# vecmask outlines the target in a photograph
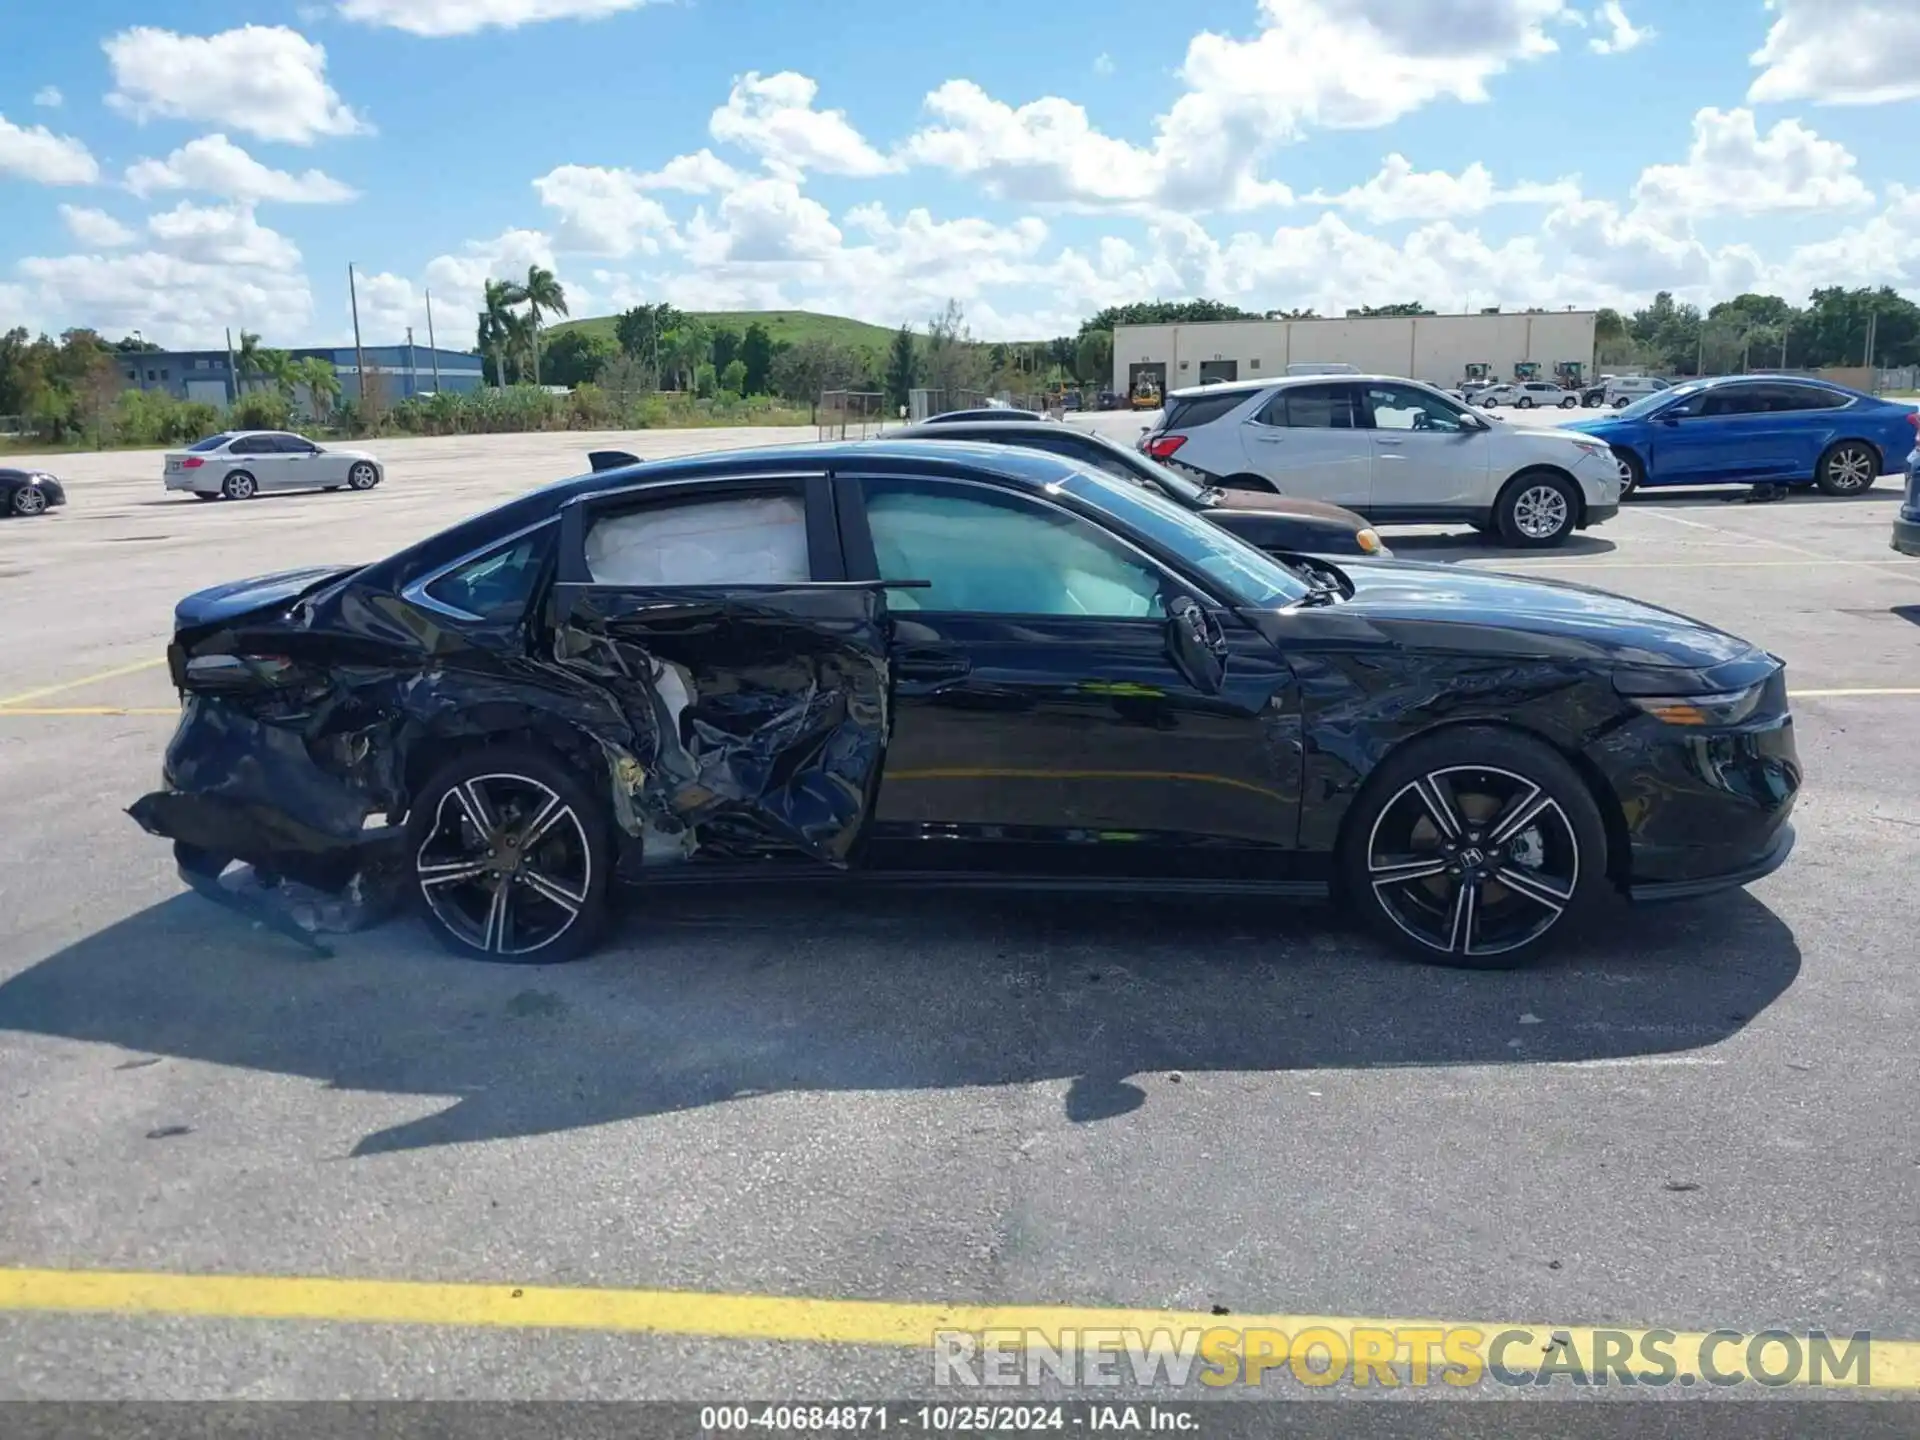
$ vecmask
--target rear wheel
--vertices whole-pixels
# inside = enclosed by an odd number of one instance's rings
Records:
[[[243,471],[232,471],[223,479],[221,490],[222,495],[229,500],[246,500],[254,497],[258,492],[257,482],[250,473]]]
[[[1878,477],[1881,468],[1878,454],[1864,442],[1846,441],[1830,447],[1821,458],[1815,470],[1816,482],[1825,495],[1841,497],[1858,495],[1871,488]]]
[[[579,957],[597,941],[606,923],[612,862],[612,833],[603,804],[572,770],[550,755],[530,746],[502,745],[460,756],[437,772],[417,794],[408,823],[408,842],[418,892],[429,926],[449,949],[471,958],[522,964],[558,963]]]
[[[1503,540],[1510,545],[1526,548],[1543,548],[1561,544],[1577,528],[1578,498],[1570,482],[1548,472],[1532,472],[1517,476],[1506,485],[1494,507],[1493,519]]]
[[[1434,964],[1481,969],[1508,968],[1531,961],[1595,901],[1606,883],[1606,832],[1593,796],[1568,763],[1549,746],[1522,733],[1475,725],[1452,730],[1406,744],[1375,771],[1347,819],[1339,860],[1345,891],[1374,931],[1403,952]]]

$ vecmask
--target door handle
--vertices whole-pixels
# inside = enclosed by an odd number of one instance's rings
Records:
[[[930,650],[908,650],[900,655],[895,665],[895,674],[899,679],[920,682],[948,680],[961,678],[970,672],[971,664],[967,657],[950,651]]]
[[[1375,440],[1376,446],[1387,447],[1397,447],[1402,446],[1405,442],[1398,438],[1387,438],[1376,435]]]

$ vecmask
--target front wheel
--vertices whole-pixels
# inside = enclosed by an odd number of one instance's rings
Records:
[[[1549,473],[1540,472],[1517,476],[1505,487],[1495,505],[1493,518],[1502,538],[1507,544],[1524,548],[1547,548],[1562,543],[1576,528],[1578,500],[1569,482]]]
[[[1878,477],[1880,467],[1878,455],[1865,443],[1849,441],[1834,445],[1821,458],[1815,472],[1817,486],[1827,495],[1839,497],[1858,495],[1870,489]]]
[[[454,759],[432,776],[415,797],[406,830],[417,890],[430,927],[448,949],[471,958],[522,964],[558,963],[579,957],[595,943],[607,922],[613,834],[602,803],[575,773],[550,754],[529,746],[492,746]]]
[[[48,507],[47,494],[35,485],[27,484],[19,487],[13,491],[10,498],[9,507],[14,516],[29,517],[44,514]]]
[[[1560,402],[1560,408],[1565,409],[1574,409],[1578,403],[1577,399],[1573,396],[1569,395]]]
[[[379,483],[379,474],[375,466],[366,462],[356,462],[349,471],[348,482],[351,489],[358,491],[369,490]]]
[[[1606,832],[1594,797],[1571,766],[1552,748],[1524,733],[1471,725],[1411,742],[1391,755],[1373,774],[1346,820],[1339,857],[1342,885],[1371,929],[1403,952],[1433,964],[1480,969],[1512,968],[1536,957],[1597,899],[1606,882]]]
[[[1530,396],[1522,396],[1515,402],[1515,408],[1526,409],[1530,409],[1535,407],[1535,403]]]

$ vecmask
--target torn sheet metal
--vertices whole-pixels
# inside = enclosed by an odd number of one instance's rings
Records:
[[[614,695],[639,732],[651,732],[642,802],[648,821],[668,834],[720,819],[744,820],[761,832],[832,864],[844,864],[875,794],[887,731],[888,679],[884,594],[877,588],[797,586],[790,589],[661,592],[585,590],[575,596],[560,639],[565,664],[590,673]]]

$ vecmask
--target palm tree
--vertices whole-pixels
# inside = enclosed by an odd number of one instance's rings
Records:
[[[531,316],[509,311],[505,317],[501,342],[503,352],[512,358],[515,371],[515,384],[524,383],[527,376],[527,359],[537,341],[535,324]]]
[[[287,351],[276,349],[259,349],[254,357],[254,365],[258,373],[265,377],[282,395],[290,404],[298,377],[296,364]]]
[[[332,362],[320,357],[307,357],[295,363],[294,369],[296,382],[307,389],[316,421],[325,421],[340,398],[342,387]]]
[[[250,381],[261,373],[259,361],[261,336],[257,333],[247,332],[243,328],[235,362],[236,380],[236,396],[245,392]]]
[[[526,281],[515,288],[517,298],[527,304],[530,323],[530,339],[534,384],[540,384],[538,334],[543,313],[567,315],[569,311],[564,289],[552,271],[537,265],[530,265]]]
[[[507,281],[487,280],[484,287],[484,309],[480,315],[479,343],[483,351],[492,357],[496,384],[505,387],[504,353],[509,339],[508,322],[512,315],[512,306],[519,303],[518,287]]]

